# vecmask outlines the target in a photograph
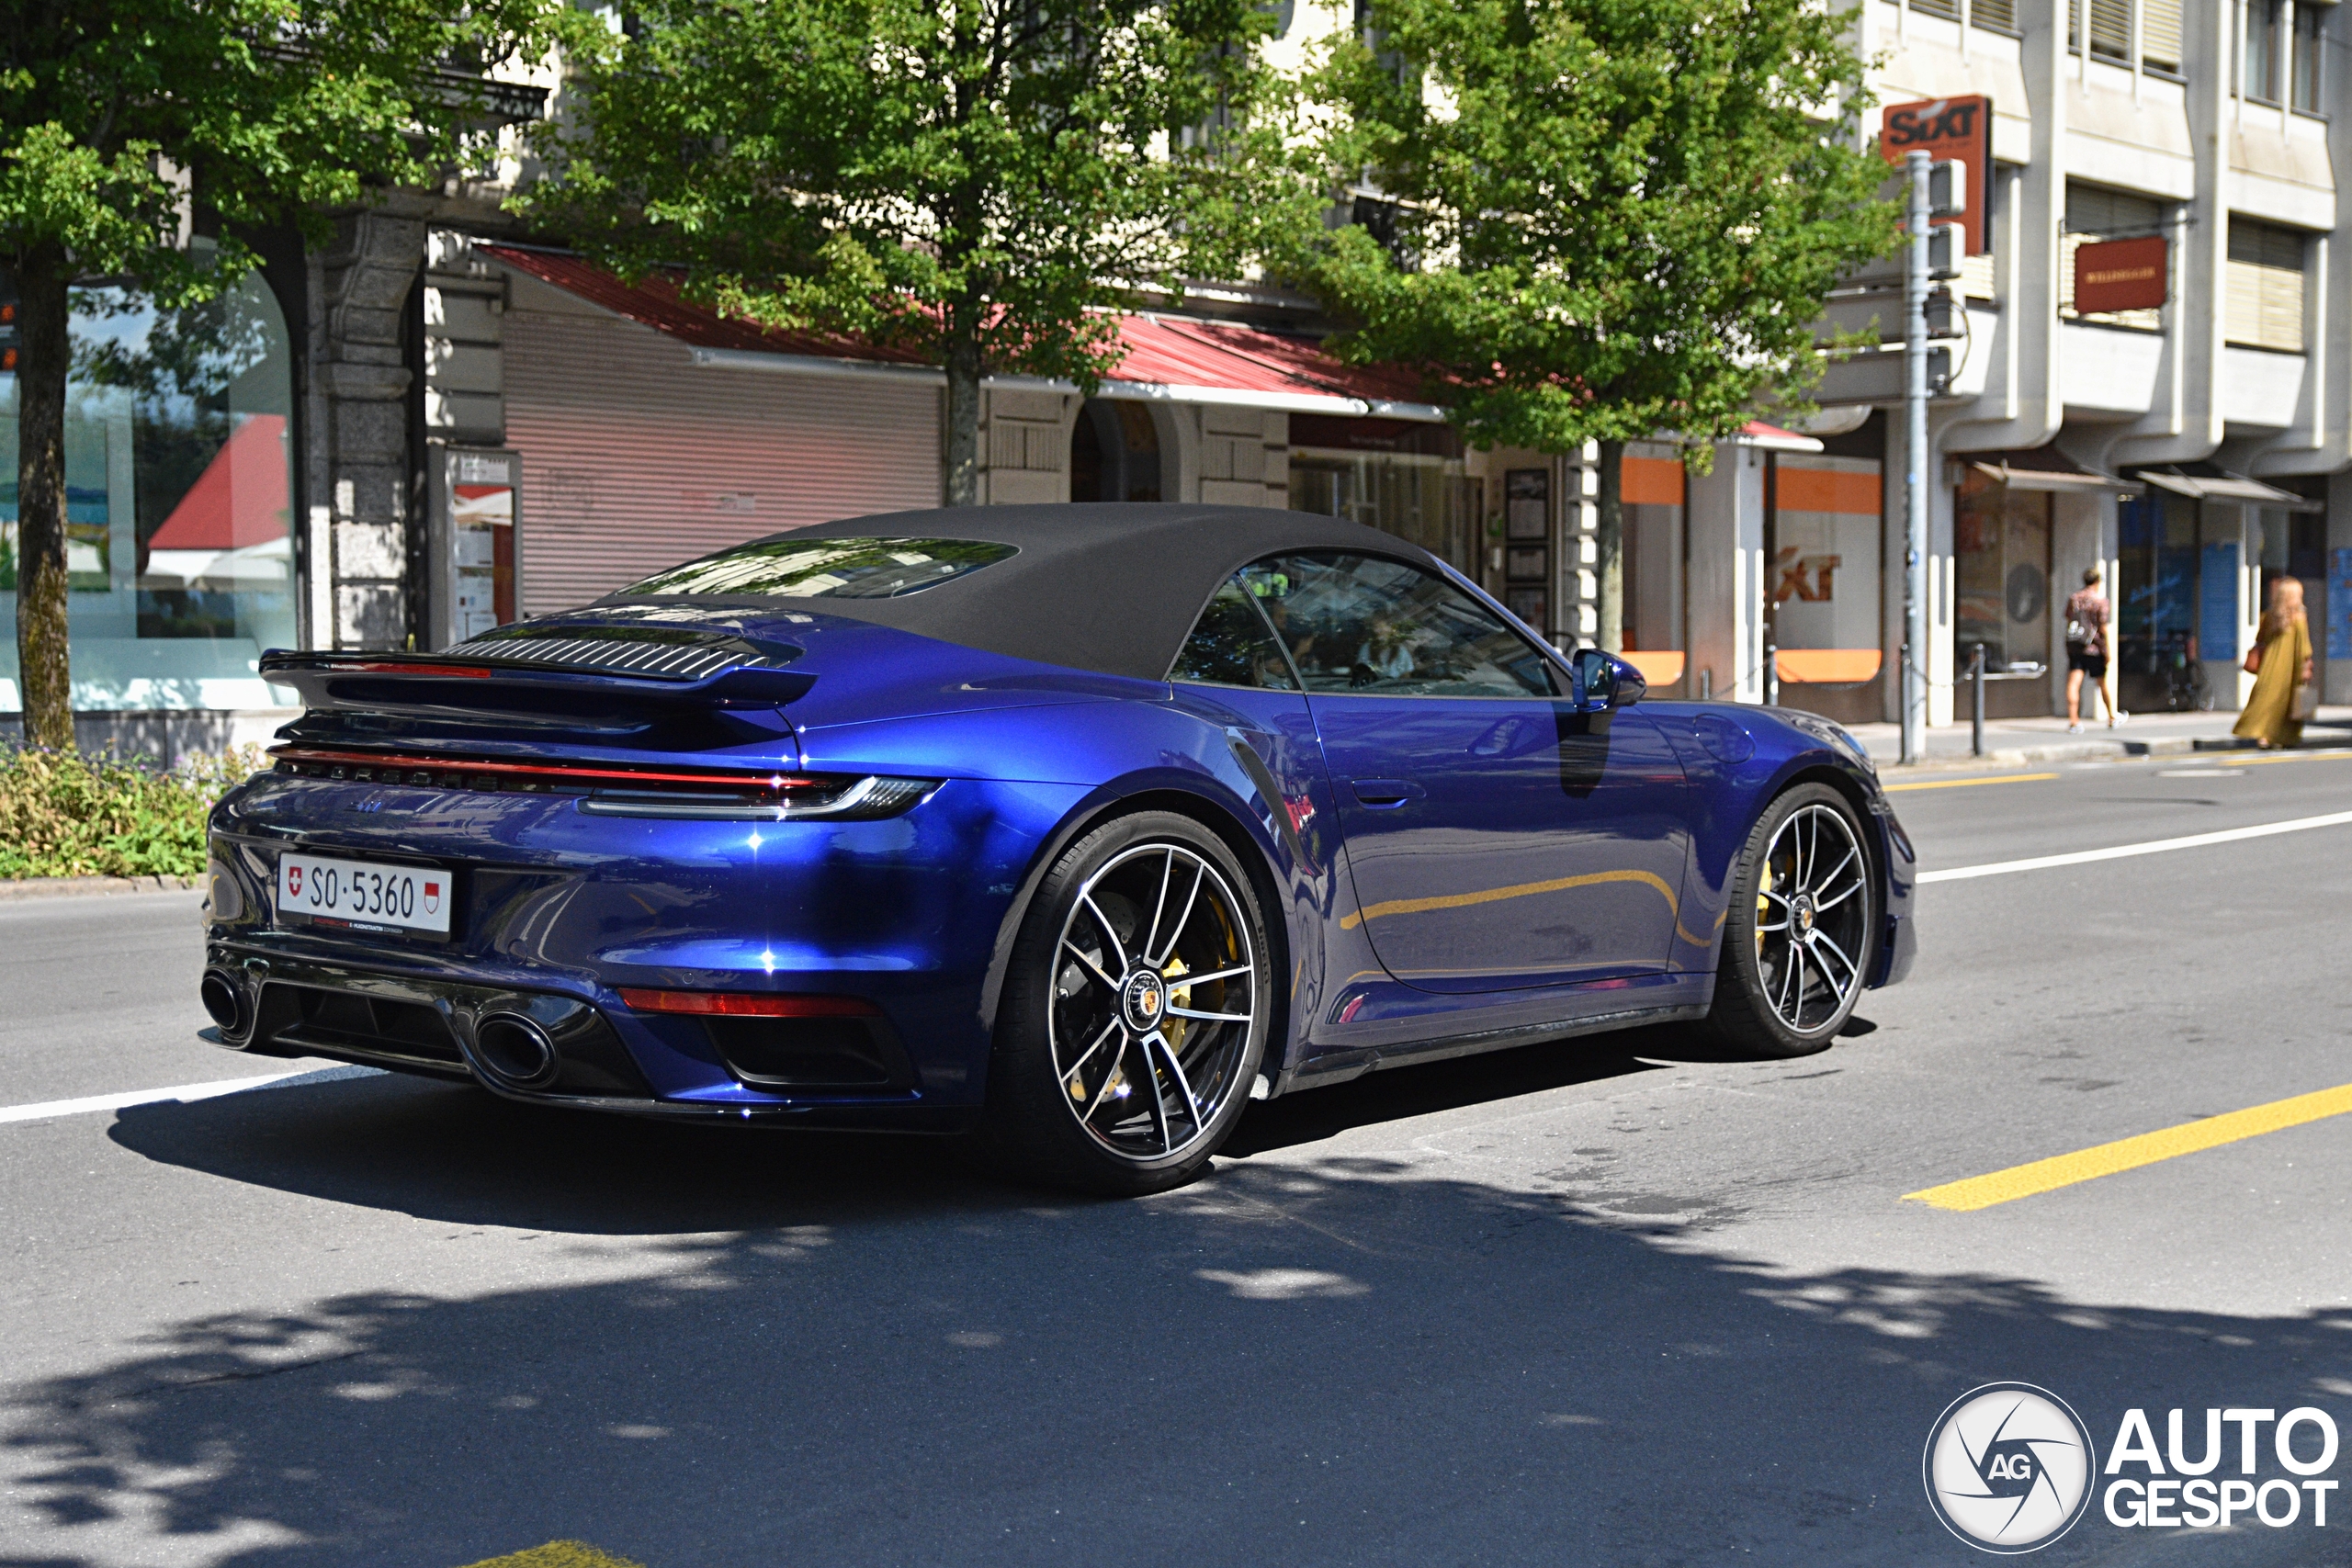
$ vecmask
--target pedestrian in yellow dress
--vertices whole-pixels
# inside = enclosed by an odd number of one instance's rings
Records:
[[[2268,608],[2261,620],[2256,649],[2246,666],[2256,676],[2255,687],[2233,731],[2235,735],[2253,738],[2266,750],[2300,741],[2303,716],[2298,713],[2298,687],[2308,685],[2312,677],[2312,651],[2301,581],[2282,574],[2271,582]]]

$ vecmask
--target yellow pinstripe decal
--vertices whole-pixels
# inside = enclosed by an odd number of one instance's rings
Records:
[[[1576,887],[1617,883],[1641,883],[1654,887],[1668,902],[1670,910],[1679,910],[1678,896],[1661,877],[1642,870],[1618,870],[1461,894],[1390,901],[1375,904],[1342,918],[1342,929],[1349,930],[1373,919],[1466,907],[1566,890]]]

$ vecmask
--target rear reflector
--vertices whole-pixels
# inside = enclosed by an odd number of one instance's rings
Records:
[[[623,988],[619,993],[624,1003],[635,1011],[709,1016],[785,1018],[877,1017],[879,1010],[863,999],[840,996],[694,991]]]

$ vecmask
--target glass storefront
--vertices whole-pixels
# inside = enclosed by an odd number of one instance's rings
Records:
[[[2151,487],[2144,494],[2124,497],[2119,503],[2120,561],[2117,595],[2119,698],[2125,709],[2159,710],[2167,705],[2171,672],[2180,661],[2202,657],[2199,636],[2199,502]]]
[[[2034,666],[2048,667],[2051,658],[2052,497],[2049,492],[2016,490],[1973,468],[1959,490],[1955,521],[1955,671],[1967,669],[1978,642],[1985,646],[1988,671],[2023,673]],[[2012,679],[1988,684],[1985,707],[1990,717],[2044,716],[2051,710],[2047,682]]]
[[[285,320],[260,276],[250,276],[219,299],[169,310],[112,287],[75,289],[65,434],[73,705],[79,710],[267,708],[283,702],[256,674],[262,650],[296,644],[296,598],[291,507],[291,358]],[[12,459],[0,478],[0,710],[20,707],[16,676],[17,467]],[[18,446],[17,377],[0,374],[0,450],[13,456]]]

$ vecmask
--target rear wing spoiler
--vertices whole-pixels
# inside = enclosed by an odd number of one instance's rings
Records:
[[[517,639],[495,658],[471,653],[420,654],[391,652],[268,650],[260,660],[259,672],[269,683],[292,689],[311,710],[569,712],[582,715],[684,709],[752,709],[782,706],[807,694],[817,676],[775,666],[769,655],[746,648],[741,658],[699,660],[697,671],[620,669],[561,658],[556,647],[525,653],[534,639]]]

